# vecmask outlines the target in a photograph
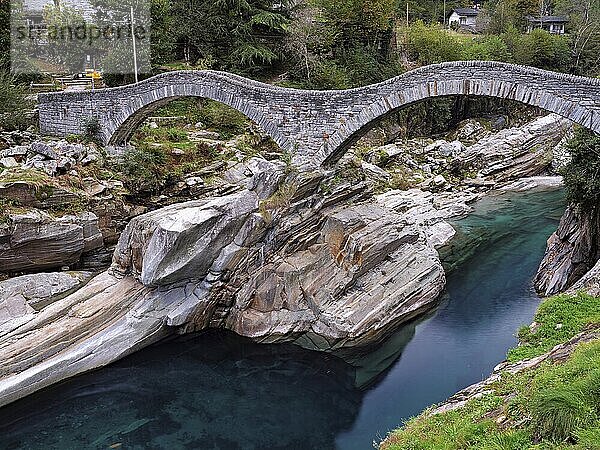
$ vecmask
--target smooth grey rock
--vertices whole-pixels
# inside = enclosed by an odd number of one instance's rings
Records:
[[[27,162],[23,167],[27,169],[31,168],[39,170],[45,172],[47,175],[52,176],[56,175],[57,170],[58,166],[58,162],[55,160],[38,160],[32,159]]]
[[[16,161],[17,160],[13,157],[3,157],[5,158],[0,158],[0,165],[7,168],[17,167],[21,165]]]
[[[58,154],[54,150],[48,143],[41,141],[34,141],[30,146],[30,150],[35,153],[43,156],[47,159],[55,160],[58,159]]]
[[[484,136],[489,133],[486,128],[482,125],[480,121],[473,119],[468,119],[461,122],[456,129],[456,130],[449,135],[449,139],[453,141],[459,141],[463,143],[474,143],[479,140]]]
[[[499,187],[500,190],[507,191],[523,191],[543,189],[547,189],[551,190],[560,188],[563,184],[563,178],[560,176],[538,176],[534,177],[522,178]]]
[[[255,191],[260,199],[266,199],[275,192],[286,175],[286,168],[284,163],[279,161],[269,161],[265,159],[257,157],[253,157],[246,162],[236,164],[225,172],[222,177],[225,181],[229,183],[242,185],[249,190]]]
[[[38,210],[34,210],[19,214],[9,214],[9,222],[0,228],[0,272],[14,272],[26,270],[40,270],[59,267],[76,263],[82,254],[102,246],[102,236],[98,229],[97,218],[93,213],[84,213],[78,216],[67,216],[60,218],[55,218],[49,214]]]
[[[10,326],[7,322],[23,323],[24,316],[32,315],[38,310],[52,302],[58,300],[79,287],[93,276],[90,272],[57,272],[55,273],[38,273],[16,277],[0,282],[0,324],[5,329]]]
[[[568,293],[574,295],[581,291],[585,292],[590,295],[597,297],[600,297],[600,259],[593,267],[567,290]]]
[[[436,194],[418,189],[411,189],[406,191],[394,190],[381,194],[376,197],[378,203],[388,208],[403,214],[404,220],[419,227],[423,231],[430,246],[438,248],[447,243],[455,234],[455,229],[444,220],[467,215],[473,208],[468,205],[478,199],[480,195],[469,193],[450,193]]]
[[[455,157],[459,155],[465,151],[465,146],[461,142],[456,140],[452,142],[448,142],[444,140],[438,140],[429,145],[425,147],[424,152],[426,154],[432,154],[438,157],[443,158]]]
[[[254,192],[245,191],[217,198],[187,202],[170,206],[138,216],[131,221],[123,232],[115,250],[114,263],[121,271],[134,274],[146,285],[155,285],[172,283],[187,278],[201,279],[205,276],[213,261],[220,252],[236,235],[250,214],[258,210],[258,198]]]

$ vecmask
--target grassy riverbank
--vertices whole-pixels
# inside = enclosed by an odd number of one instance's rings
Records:
[[[600,339],[578,345],[566,361],[559,363],[548,360],[531,369],[517,373],[501,372],[499,379],[486,387],[485,393],[469,400],[464,407],[432,416],[429,410],[410,420],[404,427],[392,432],[382,444],[380,450],[439,449],[463,449],[467,448],[507,450],[535,449],[544,450],[572,449],[591,450],[600,449]],[[531,327],[524,327],[519,333],[521,346],[510,350],[507,359],[512,362],[542,355],[558,344],[566,343],[580,333],[600,326],[600,299],[584,294],[573,295],[561,295],[549,298],[541,305]]]

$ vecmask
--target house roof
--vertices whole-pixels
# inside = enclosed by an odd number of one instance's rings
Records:
[[[569,21],[570,20],[566,17],[562,16],[544,16],[540,17],[528,16],[527,18],[529,22],[533,22],[554,23],[565,23]]]
[[[472,8],[456,8],[452,11],[454,12],[460,16],[476,16],[479,14],[479,10]]]
[[[53,0],[23,0],[23,8],[25,15],[42,15],[45,5],[54,5]],[[61,4],[81,11],[85,18],[86,17],[90,16],[92,12],[92,8],[88,0],[61,0]]]

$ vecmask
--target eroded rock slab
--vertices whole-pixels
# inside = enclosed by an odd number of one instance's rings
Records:
[[[480,174],[485,177],[489,177],[497,181],[504,181],[539,175],[545,172],[552,162],[555,149],[572,127],[571,122],[553,113],[535,120],[523,126],[506,129],[494,134],[484,137],[475,144],[467,148],[463,158],[463,164],[480,166]]]
[[[68,294],[82,285],[93,275],[88,272],[58,272],[56,273],[42,273],[19,276],[0,282],[0,326],[5,330],[23,323],[33,317],[36,311]]]
[[[97,218],[94,214],[89,212],[76,215],[69,215],[57,218],[45,212],[37,210],[33,210],[23,213],[9,213],[8,222],[0,225],[0,272],[15,272],[27,270],[41,270],[68,266],[77,262],[83,253],[102,247],[103,239],[98,227]]]

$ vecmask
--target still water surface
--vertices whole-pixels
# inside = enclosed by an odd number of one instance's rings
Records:
[[[477,204],[475,213],[455,223],[459,233],[445,253],[449,272],[447,290],[440,307],[424,318],[399,330],[377,349],[350,365],[332,356],[285,345],[259,345],[225,332],[212,332],[180,338],[148,348],[110,366],[54,386],[0,410],[0,449],[61,449],[108,448],[137,449],[302,449],[367,449],[405,419],[462,388],[487,376],[516,340],[514,336],[519,326],[530,323],[539,301],[530,282],[544,251],[546,238],[554,231],[565,205],[561,191],[506,194],[487,198]]]

